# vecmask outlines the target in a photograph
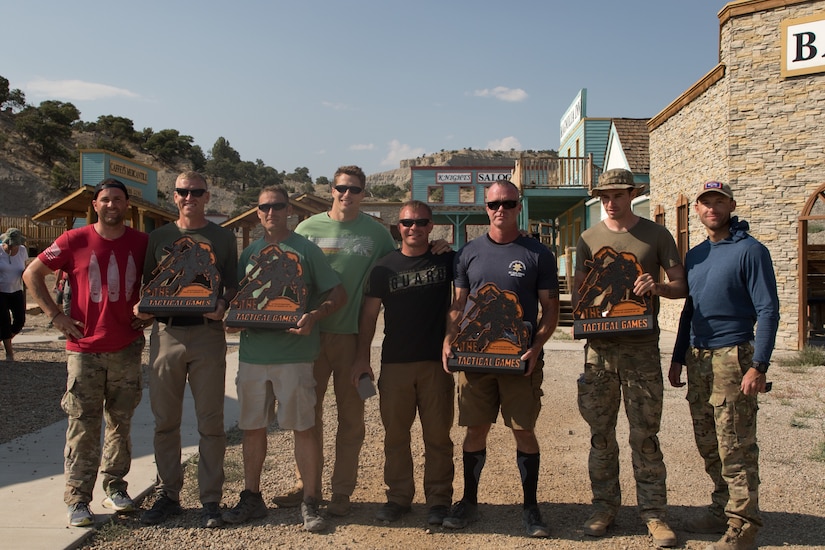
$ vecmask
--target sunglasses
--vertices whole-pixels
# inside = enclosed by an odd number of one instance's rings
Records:
[[[195,189],[175,188],[175,193],[179,196],[185,198],[191,194],[193,197],[198,198],[202,197],[206,193],[207,189]]]
[[[263,203],[258,205],[257,208],[261,211],[267,213],[271,210],[281,211],[287,207],[287,203],[283,202],[277,203]]]
[[[345,194],[348,190],[352,194],[360,194],[364,189],[358,186],[337,185],[333,187],[339,194]]]
[[[403,226],[408,228],[414,225],[418,227],[425,227],[430,224],[431,220],[426,218],[421,218],[419,219],[399,219],[399,223]]]
[[[498,208],[502,206],[507,210],[516,208],[520,202],[517,200],[504,200],[502,201],[491,201],[486,203],[487,208],[494,211],[500,209]]]

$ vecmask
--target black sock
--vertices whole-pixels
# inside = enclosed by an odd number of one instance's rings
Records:
[[[517,462],[521,478],[524,497],[524,508],[537,506],[537,491],[540,461],[540,453],[529,454],[517,450]]]
[[[477,504],[477,496],[480,476],[486,460],[486,448],[479,451],[473,452],[463,452],[464,480],[465,486],[463,500],[472,504]]]

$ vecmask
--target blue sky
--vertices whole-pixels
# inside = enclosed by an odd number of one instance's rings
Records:
[[[49,99],[69,101],[80,109],[83,121],[94,121],[103,114],[130,117],[137,130],[173,128],[189,136],[208,153],[218,137],[225,137],[246,161],[260,160],[281,171],[307,166],[312,177],[329,176],[342,164],[359,164],[369,174],[399,167],[400,160],[446,149],[558,149],[559,121],[580,88],[588,88],[587,116],[651,118],[714,67],[718,60],[718,12],[726,5],[724,1],[640,0],[499,0],[416,0],[185,1],[177,0],[126,2],[31,0],[3,3],[0,74],[25,93],[30,105]]]

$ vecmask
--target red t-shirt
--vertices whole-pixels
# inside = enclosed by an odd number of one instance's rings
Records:
[[[93,224],[66,232],[56,239],[50,247],[38,255],[39,259],[52,270],[62,269],[68,273],[71,290],[71,317],[84,323],[84,337],[78,340],[67,339],[66,350],[88,353],[114,352],[123,349],[135,340],[143,332],[130,328],[134,304],[139,301],[140,282],[148,241],[147,234],[128,227],[122,236],[113,240],[104,239],[95,230]]]

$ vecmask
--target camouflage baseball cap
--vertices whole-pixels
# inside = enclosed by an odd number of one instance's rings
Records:
[[[715,181],[708,181],[700,184],[696,197],[697,202],[702,195],[712,192],[721,194],[731,199],[734,199],[733,193],[729,185]]]
[[[25,244],[26,238],[23,234],[20,229],[11,227],[0,236],[0,241],[7,244],[11,246],[21,246]]]
[[[598,182],[598,186],[592,189],[592,196],[597,196],[599,192],[607,190],[630,189],[636,188],[636,184],[632,172],[625,169],[618,168],[605,171],[600,176]]]

